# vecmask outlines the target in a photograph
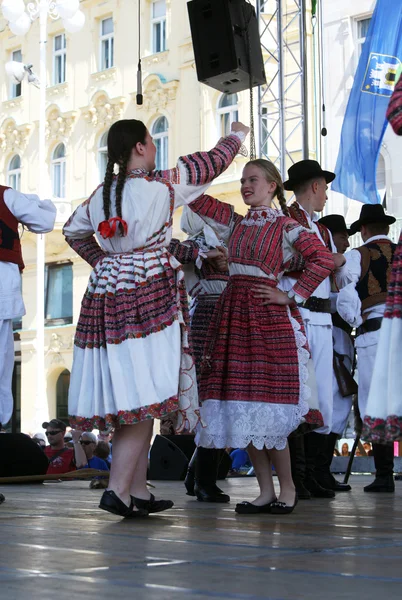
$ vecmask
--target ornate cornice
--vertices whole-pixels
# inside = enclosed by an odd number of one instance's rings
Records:
[[[13,118],[6,118],[3,122],[0,128],[0,149],[4,152],[19,152],[23,151],[27,143],[32,128],[32,124],[25,124],[18,126]]]
[[[164,109],[171,103],[175,101],[179,84],[179,80],[174,80],[164,83],[159,76],[154,74],[149,76],[145,79],[143,87],[144,91],[144,100],[143,105],[138,107],[139,109],[143,108],[148,112]],[[133,94],[133,99],[135,98],[135,94]]]
[[[61,113],[60,109],[57,105],[53,105],[47,109],[46,132],[46,137],[48,140],[63,139],[67,139],[70,135],[78,115],[78,111],[72,111]]]
[[[93,97],[90,105],[83,110],[84,117],[89,124],[96,128],[101,128],[110,126],[114,122],[120,119],[124,108],[125,98],[122,96],[110,99],[106,91],[98,91]]]

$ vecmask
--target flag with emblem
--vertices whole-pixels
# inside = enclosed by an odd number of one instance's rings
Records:
[[[377,0],[375,8],[361,53],[346,111],[342,128],[340,146],[335,170],[336,176],[332,189],[360,202],[374,204],[382,202],[376,187],[376,168],[380,148],[387,124],[386,112],[390,97],[395,86],[397,74],[402,60],[402,0]]]

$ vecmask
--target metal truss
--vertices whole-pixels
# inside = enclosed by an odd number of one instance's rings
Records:
[[[287,170],[291,164],[308,156],[308,125],[307,121],[308,109],[306,74],[306,0],[257,0],[257,11],[260,27],[260,37],[266,73],[267,84],[259,88],[258,104],[259,138],[259,156],[271,160],[285,178]]]

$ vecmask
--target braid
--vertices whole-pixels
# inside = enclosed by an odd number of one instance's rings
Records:
[[[277,184],[276,197],[277,197],[282,211],[284,215],[289,217],[290,216],[289,211],[287,207],[286,199],[284,195],[284,191],[282,185]]]
[[[122,218],[122,206],[121,208],[122,200],[122,194],[127,174],[127,165],[129,160],[130,154],[126,154],[122,159],[119,165],[119,171],[117,180],[116,191],[116,212],[118,217]],[[119,224],[120,234],[124,236],[124,232],[121,223]]]
[[[103,208],[106,220],[108,220],[110,216],[110,194],[111,186],[113,181],[114,161],[109,158],[106,169],[103,188]]]

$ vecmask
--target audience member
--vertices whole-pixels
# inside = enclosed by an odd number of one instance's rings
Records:
[[[86,464],[82,465],[82,467],[103,470],[109,470],[108,466],[104,460],[95,455],[95,450],[97,446],[97,439],[94,433],[88,432],[84,432],[81,436],[80,442],[81,446],[84,450],[86,458]]]
[[[342,456],[348,456],[350,455],[349,448],[348,444],[346,442],[342,444],[341,453]]]
[[[81,435],[81,431],[72,431],[72,440],[74,444],[74,449],[65,447],[64,437],[66,430],[66,426],[60,419],[52,419],[51,421],[42,423],[42,427],[46,429],[45,434],[48,440],[49,445],[45,447],[44,451],[49,460],[48,474],[60,474],[76,470],[76,468],[81,468],[86,464],[87,460],[85,453],[82,447],[79,443],[79,439]]]
[[[95,456],[105,461],[105,462],[109,469],[110,469],[111,458],[110,449],[110,445],[107,441],[98,440],[98,442],[95,448],[94,453]]]
[[[32,440],[35,442],[44,450],[46,446],[46,437],[42,432],[38,432],[33,435]]]

